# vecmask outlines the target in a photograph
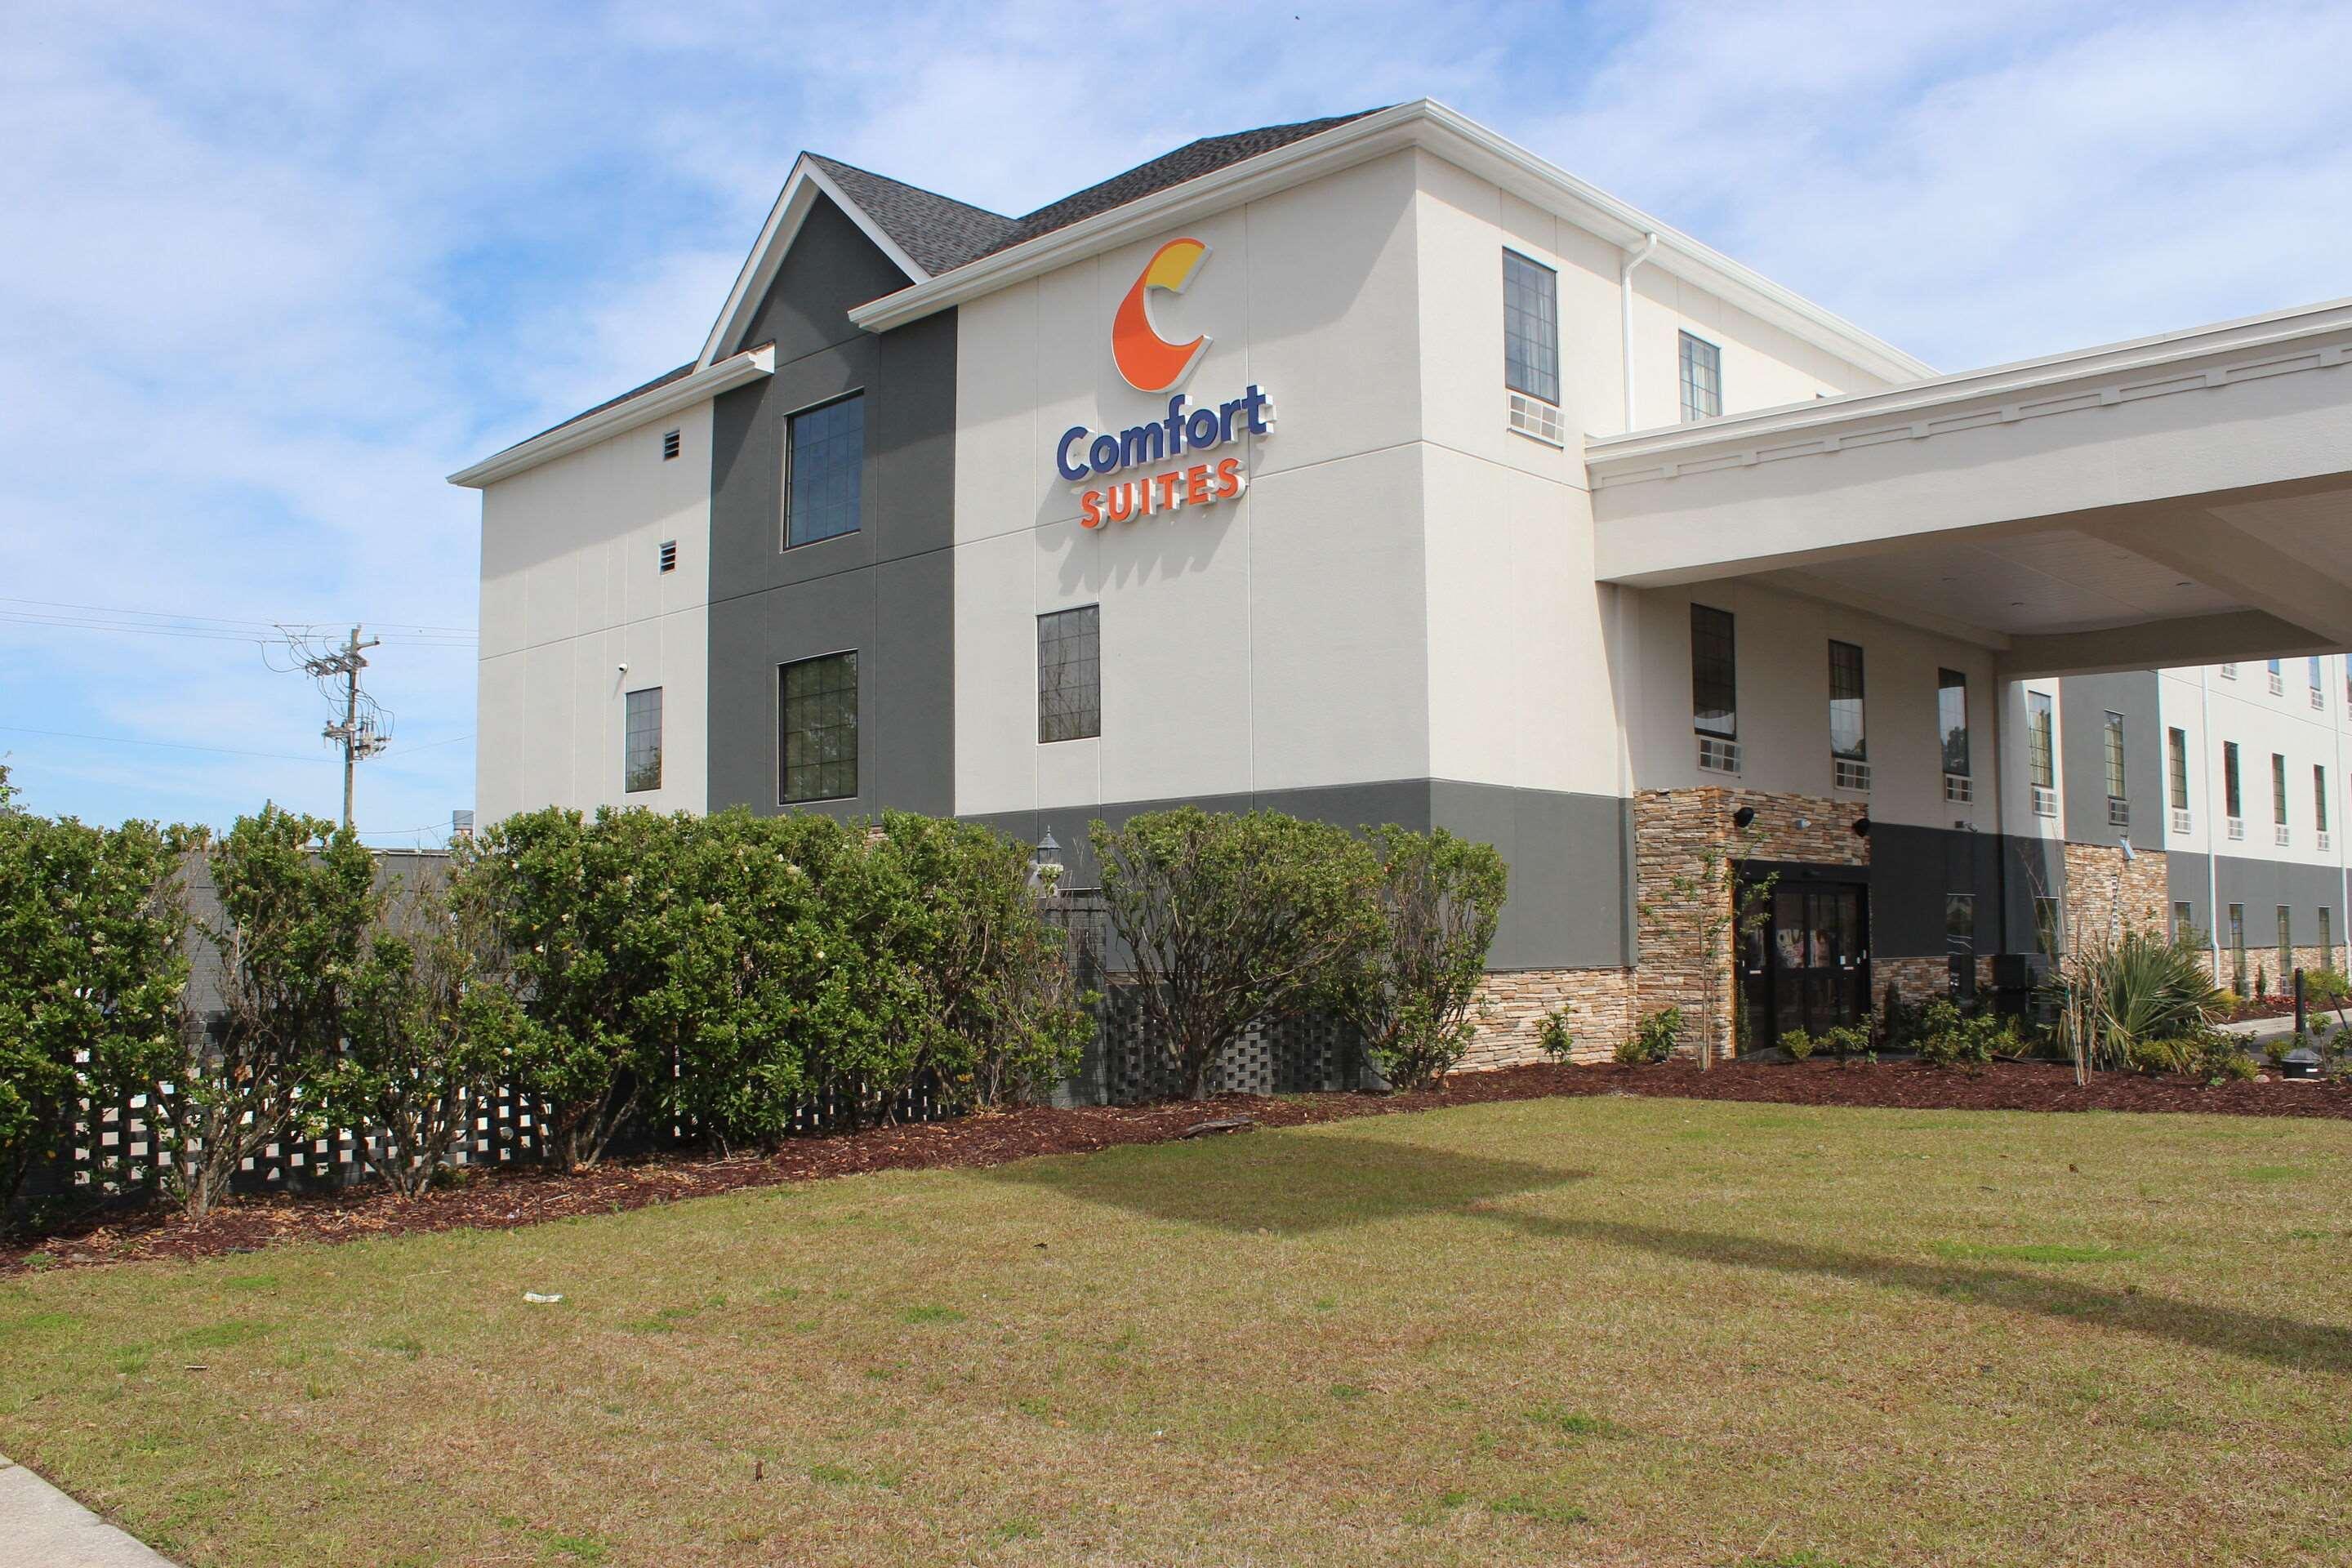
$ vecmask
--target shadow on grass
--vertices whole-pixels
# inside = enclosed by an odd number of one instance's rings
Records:
[[[1506,1195],[1552,1189],[1590,1177],[1590,1171],[1446,1152],[1370,1138],[1323,1135],[1306,1137],[1255,1133],[1203,1143],[1100,1152],[1068,1160],[1024,1162],[979,1173],[991,1181],[1036,1187],[1156,1219],[1212,1226],[1243,1233],[1301,1235],[1402,1216],[1470,1209]]]
[[[2352,1372],[2352,1329],[2086,1284],[2054,1274],[2002,1268],[1970,1268],[1874,1257],[1841,1249],[1727,1233],[1596,1220],[1564,1220],[1517,1213],[1492,1212],[1480,1215],[1537,1237],[1595,1242],[1694,1262],[1839,1279],[1948,1300],[1966,1300],[2081,1322],[2270,1363],[2297,1371]]]

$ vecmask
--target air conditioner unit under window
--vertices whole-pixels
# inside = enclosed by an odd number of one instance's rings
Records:
[[[1741,754],[1739,743],[1721,737],[1702,736],[1697,738],[1697,765],[1702,770],[1738,774],[1741,770]]]
[[[1960,804],[1968,804],[1973,801],[1972,780],[1969,776],[1947,773],[1944,776],[1944,797],[1947,802]]]
[[[2226,837],[2232,841],[2242,841],[2245,836],[2245,826],[2242,818],[2231,816],[2226,819]]]
[[[2274,842],[2277,847],[2291,847],[2291,829],[2286,825],[2276,825],[2274,828]]]
[[[2034,816],[2045,818],[2054,818],[2057,814],[2057,797],[2054,788],[2036,784],[2032,787],[2032,807]]]
[[[2129,826],[2129,807],[2126,800],[2116,797],[2108,797],[2108,820],[2111,826],[2122,827]]]
[[[1512,392],[1508,396],[1507,424],[1510,429],[1553,446],[1565,447],[1564,426],[1559,409],[1539,399]]]
[[[1833,758],[1833,787],[1851,791],[1866,792],[1871,788],[1871,771],[1868,763],[1844,758]]]
[[[2193,815],[2189,809],[2174,808],[2170,814],[2171,831],[2176,835],[2188,835],[2193,831]]]

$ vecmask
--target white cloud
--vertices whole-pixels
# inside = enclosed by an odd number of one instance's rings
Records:
[[[795,152],[810,147],[1005,212],[1025,211],[1200,135],[1433,95],[1941,364],[1982,363],[2339,294],[2352,148],[2352,13],[2328,5],[1612,5],[1280,3],[1175,15],[1163,4],[779,6],[742,1],[689,7],[61,8],[16,16],[0,71],[0,593],[232,616],[473,623],[476,500],[440,476],[694,353]],[[305,755],[318,749],[316,698],[247,647],[0,626],[0,722]],[[0,734],[39,803],[93,815],[232,815],[267,794],[321,812],[340,802],[334,769]],[[370,674],[415,742],[471,729],[471,665],[446,650],[392,647]],[[386,756],[362,774],[362,825],[405,827],[471,799],[469,746]]]

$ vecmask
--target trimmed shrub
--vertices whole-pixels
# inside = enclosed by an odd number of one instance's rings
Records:
[[[1342,828],[1266,811],[1214,815],[1190,805],[1134,816],[1117,829],[1097,821],[1090,829],[1111,924],[1133,957],[1137,998],[1146,1023],[1175,1066],[1187,1096],[1202,1098],[1212,1068],[1240,1034],[1260,1020],[1298,1008],[1323,994],[1380,934],[1380,913],[1373,889],[1379,872],[1370,850]]]
[[[1676,1006],[1669,1006],[1641,1017],[1633,1036],[1619,1045],[1613,1058],[1620,1065],[1650,1065],[1664,1062],[1673,1055],[1678,1044],[1684,1022],[1681,1009]]]
[[[1545,1015],[1538,1028],[1538,1045],[1544,1054],[1555,1063],[1564,1065],[1570,1059],[1574,1047],[1575,1038],[1567,1009],[1559,1006],[1551,1010]]]
[[[1472,1011],[1507,892],[1507,876],[1502,858],[1491,845],[1465,840],[1440,827],[1425,835],[1391,825],[1365,830],[1379,871],[1371,885],[1380,918],[1380,932],[1338,964],[1326,999],[1332,1011],[1357,1027],[1385,1079],[1399,1089],[1418,1089],[1435,1084],[1463,1058],[1477,1028]]]
[[[1815,1048],[1815,1042],[1812,1037],[1803,1029],[1792,1029],[1783,1033],[1777,1043],[1780,1048],[1791,1061],[1800,1062],[1809,1059]]]

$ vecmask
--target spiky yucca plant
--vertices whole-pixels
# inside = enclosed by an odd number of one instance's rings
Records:
[[[2186,1069],[2191,1040],[2210,1023],[2222,1002],[2197,949],[2148,931],[2133,931],[2113,943],[2090,946],[2071,956],[2050,981],[2062,1033],[2080,1075],[2093,1068],[2126,1068],[2154,1061],[2176,1071]]]

